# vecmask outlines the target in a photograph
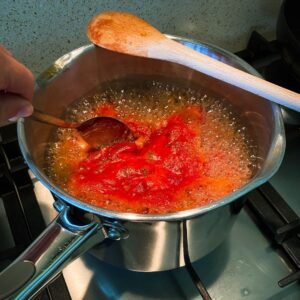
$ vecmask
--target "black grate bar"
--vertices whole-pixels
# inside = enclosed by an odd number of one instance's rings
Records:
[[[24,211],[27,216],[31,216],[31,220],[28,224],[31,235],[34,239],[39,236],[41,232],[45,227],[45,223],[41,213],[40,208],[37,201],[32,201],[32,199],[36,199],[35,194],[33,190],[32,185],[26,185],[19,188],[19,195],[22,200],[22,203]]]
[[[3,144],[5,141],[5,143],[18,140],[17,139],[17,132],[16,125],[15,123],[7,125],[6,126],[0,127],[0,140]]]
[[[273,235],[275,233],[277,229],[284,225],[285,225],[283,220],[282,219],[276,212],[272,207],[271,203],[265,199],[262,193],[257,189],[248,193],[246,196],[250,201],[246,202],[248,208],[249,207],[253,211],[255,216],[257,216],[259,220],[262,220],[265,225],[268,229]]]
[[[299,280],[300,276],[300,269],[299,271],[292,273],[287,276],[279,281],[278,284],[279,286],[283,288],[284,287],[298,280]]]
[[[298,235],[294,235],[286,240],[282,243],[282,246],[289,256],[297,266],[299,269],[300,267],[300,240]]]
[[[64,295],[63,300],[71,300],[71,297],[68,291],[67,286],[64,279],[62,274],[60,273],[53,279],[47,287],[48,290],[50,295],[51,295],[51,299],[55,300],[60,299],[62,299],[60,295]]]
[[[2,195],[2,197],[4,206],[13,237],[14,241],[16,245],[27,245],[31,242],[31,237],[27,230],[23,230],[28,228],[28,225],[25,219],[24,214],[20,206],[20,203],[18,197],[15,192],[15,191]]]
[[[24,224],[28,230],[28,234],[31,240],[32,240],[32,236],[30,231],[30,227],[29,226],[28,221],[25,216],[24,207],[23,209],[22,201],[20,197],[18,188],[14,180],[13,180],[11,172],[6,172],[6,175],[8,179],[12,184],[13,185],[16,197],[14,198],[17,200],[19,209],[20,210],[19,215],[21,216],[22,214],[22,217]],[[10,165],[8,157],[3,148],[1,144],[1,151],[7,163],[7,169],[10,170]],[[8,205],[9,204],[4,202],[4,204]],[[11,215],[13,215],[12,213]]]
[[[279,250],[278,252],[284,261],[292,268],[292,272],[287,276],[278,282],[279,286],[283,287],[300,279],[300,239],[299,235],[300,231],[300,220],[295,213],[282,198],[271,185],[270,183],[266,183],[258,189],[247,194],[248,201],[246,202],[247,211],[263,231],[267,228],[268,234],[265,235],[274,243]]]
[[[270,202],[270,203],[279,215],[283,218],[286,223],[291,223],[298,220],[299,222],[299,218],[297,215],[290,207],[282,198],[278,193],[270,184],[266,184],[266,185],[261,186],[260,191],[262,193],[266,200]]]
[[[28,168],[23,159],[17,141],[17,137],[16,124],[11,124],[0,128],[0,196],[2,199],[4,208],[15,246],[0,252],[0,263],[5,267],[9,262],[14,260],[32,241],[46,227],[33,189],[33,185],[28,173]],[[52,282],[33,298],[36,300],[55,300],[57,299],[70,300],[71,298],[62,275],[60,273]]]

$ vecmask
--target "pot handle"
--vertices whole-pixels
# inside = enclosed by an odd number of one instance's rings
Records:
[[[86,225],[78,225],[73,223],[69,215],[70,207],[63,205],[59,214],[38,238],[34,241],[32,245],[16,259],[13,263],[0,273],[0,299],[27,299],[34,295],[56,275],[69,263],[95,245],[110,237],[109,231],[104,228],[103,224],[97,221],[93,221]],[[113,226],[112,231],[114,236],[120,237],[122,235],[116,235],[118,228]]]

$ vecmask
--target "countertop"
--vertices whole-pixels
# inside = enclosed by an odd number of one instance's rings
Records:
[[[129,1],[119,0],[88,0],[42,1],[22,0],[10,1],[0,0],[0,43],[9,49],[14,55],[18,59],[31,69],[35,75],[39,74],[55,60],[71,50],[88,43],[85,32],[86,26],[91,17],[102,11],[111,10],[127,11],[140,16],[163,32],[196,39],[217,45],[231,51],[238,51],[245,47],[252,30],[257,30],[267,38],[272,39],[275,35],[276,22],[281,0],[181,0],[166,0],[162,1],[156,0],[133,0]]]

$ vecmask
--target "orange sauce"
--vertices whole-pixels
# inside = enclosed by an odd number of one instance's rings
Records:
[[[220,113],[213,115],[201,105],[194,103],[176,104],[157,122],[153,122],[153,115],[147,114],[142,118],[135,112],[135,108],[126,107],[129,113],[121,115],[116,104],[101,102],[93,108],[93,115],[103,115],[119,117],[139,136],[143,143],[124,142],[104,147],[98,150],[91,151],[83,142],[74,130],[66,130],[59,135],[58,141],[51,150],[49,175],[72,195],[82,200],[105,209],[126,212],[161,214],[179,211],[193,208],[208,204],[229,194],[242,186],[251,178],[252,170],[249,150],[244,142],[244,137],[237,129],[230,126],[231,119],[216,118]],[[143,111],[150,111],[146,105]]]

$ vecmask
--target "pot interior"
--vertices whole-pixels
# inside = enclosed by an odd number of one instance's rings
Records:
[[[169,80],[177,82],[185,86],[204,90],[208,94],[227,101],[231,104],[249,129],[258,146],[257,153],[261,167],[256,170],[252,180],[247,185],[236,192],[210,206],[180,213],[160,216],[129,215],[102,210],[83,203],[72,197],[54,185],[44,172],[45,162],[45,152],[47,148],[53,127],[27,119],[20,121],[18,128],[20,145],[24,156],[36,176],[49,188],[60,197],[68,202],[81,208],[107,216],[116,218],[141,220],[146,219],[175,219],[200,214],[219,205],[228,203],[267,180],[277,169],[282,159],[285,144],[283,126],[281,115],[277,106],[262,98],[178,64],[162,61],[120,54],[90,45],[70,52],[58,60],[37,79],[36,92],[33,101],[34,106],[46,112],[63,118],[67,107],[80,98],[91,93],[100,86],[110,81],[134,77],[140,80],[144,77],[165,77]],[[253,69],[233,55],[215,47],[180,39],[181,42],[224,62],[249,72],[256,73]]]

